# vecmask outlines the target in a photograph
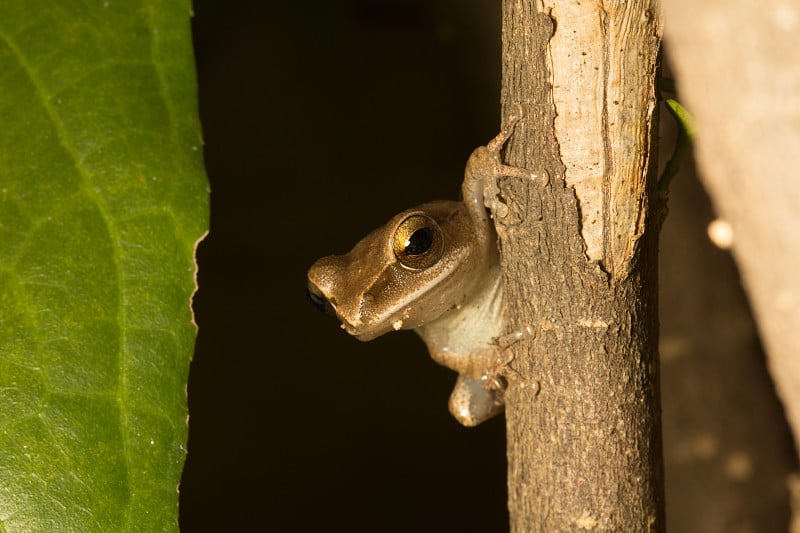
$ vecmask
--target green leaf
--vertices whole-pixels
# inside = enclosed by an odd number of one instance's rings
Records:
[[[189,304],[195,287],[193,250],[207,228],[208,192],[203,166],[190,29],[189,0],[26,0],[0,2],[0,532],[177,531],[177,489],[186,452],[187,426],[186,383],[196,332]]]
[[[696,128],[693,118],[686,108],[675,99],[668,98],[664,100],[668,110],[674,117],[678,125],[678,133],[675,145],[671,156],[667,163],[658,183],[658,191],[663,197],[667,196],[671,182],[680,169],[680,165],[686,153],[691,146],[693,139],[696,134]]]

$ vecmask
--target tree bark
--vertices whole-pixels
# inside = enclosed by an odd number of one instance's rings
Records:
[[[513,531],[565,531],[570,530],[663,531],[663,475],[660,424],[657,303],[657,240],[664,209],[656,194],[654,134],[656,103],[655,83],[661,30],[660,14],[654,0],[605,3],[505,0],[503,4],[503,107],[521,102],[525,115],[508,145],[507,160],[512,165],[549,171],[548,185],[507,180],[500,183],[509,213],[496,221],[501,249],[509,332],[532,324],[536,336],[515,346],[506,398],[508,443],[510,524]]]

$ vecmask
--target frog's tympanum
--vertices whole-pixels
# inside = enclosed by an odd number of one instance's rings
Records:
[[[503,391],[487,385],[487,373],[497,365],[500,350],[495,340],[503,334],[501,310],[503,289],[495,231],[486,208],[495,208],[496,178],[503,176],[537,178],[537,174],[501,163],[499,152],[519,119],[519,115],[509,118],[502,132],[485,146],[477,148],[469,158],[462,187],[463,201],[433,201],[400,213],[365,237],[348,254],[321,258],[308,271],[309,296],[315,305],[336,315],[346,331],[360,340],[368,341],[393,330],[413,329],[423,338],[434,361],[457,371],[459,375],[449,403],[450,412],[465,426],[477,425],[503,410]]]

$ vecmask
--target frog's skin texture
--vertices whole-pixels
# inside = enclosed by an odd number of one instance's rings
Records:
[[[434,361],[458,372],[459,376],[449,402],[450,413],[464,426],[474,426],[501,412],[503,408],[503,391],[484,386],[491,369],[497,367],[500,349],[494,340],[503,334],[502,309],[503,289],[495,231],[486,207],[495,208],[496,179],[502,175],[532,179],[538,176],[524,169],[502,165],[499,153],[519,119],[519,115],[510,117],[504,130],[486,146],[477,148],[467,162],[462,190],[464,202],[434,201],[400,213],[365,237],[346,255],[322,257],[308,271],[309,296],[318,307],[335,313],[346,332],[365,342],[393,330],[413,329],[423,338]]]

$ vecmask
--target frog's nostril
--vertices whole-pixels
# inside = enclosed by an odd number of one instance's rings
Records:
[[[308,284],[307,295],[312,305],[320,312],[326,312],[331,313],[332,311],[331,305],[318,288],[312,284]]]

